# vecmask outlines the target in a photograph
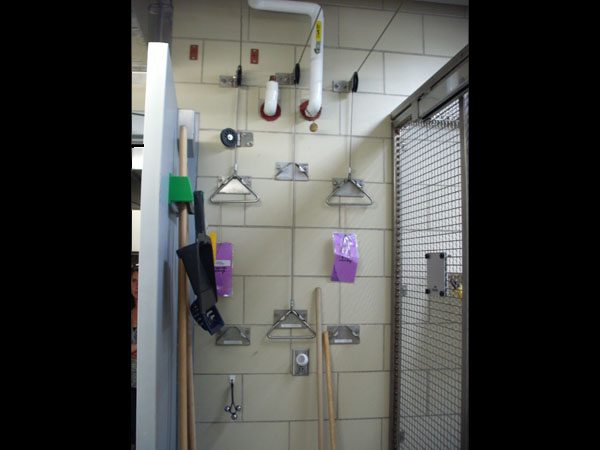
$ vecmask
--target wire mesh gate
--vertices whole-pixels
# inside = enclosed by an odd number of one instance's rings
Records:
[[[392,349],[395,375],[392,379],[391,420],[396,421],[392,424],[391,449],[461,449],[461,418],[466,407],[463,397],[463,290],[463,153],[461,149],[468,131],[462,124],[468,124],[468,91],[424,120],[412,121],[394,131],[395,197],[394,325]],[[445,257],[444,287],[436,292],[429,290],[427,255],[438,257]]]

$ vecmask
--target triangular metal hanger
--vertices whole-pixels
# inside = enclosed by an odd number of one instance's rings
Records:
[[[210,197],[209,200],[213,203],[217,204],[222,203],[255,203],[261,200],[259,196],[251,189],[249,177],[242,177],[237,174],[237,162],[234,166],[234,170],[232,175],[221,183],[220,185]],[[237,200],[215,199],[215,197],[220,194],[250,195],[254,196],[252,200],[243,200],[235,199]]]
[[[267,333],[267,338],[272,339],[311,339],[315,337],[316,333],[314,329],[309,325],[304,317],[295,310],[294,305],[294,301],[292,298],[290,301],[290,307],[274,324]],[[292,336],[274,336],[270,333],[274,330],[287,319],[290,315],[294,316],[302,326],[302,328],[308,329],[311,333],[310,335]]]
[[[332,181],[334,188],[332,192],[328,197],[325,203],[330,206],[338,206],[342,205],[349,206],[368,206],[374,204],[373,200],[364,189],[364,181],[359,179],[354,179],[351,174],[351,169],[349,169],[347,178],[333,178]],[[341,197],[368,197],[368,202],[339,202],[335,203],[330,201],[334,196]]]

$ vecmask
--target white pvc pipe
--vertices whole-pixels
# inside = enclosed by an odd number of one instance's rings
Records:
[[[277,112],[278,94],[278,85],[277,81],[270,80],[268,82],[267,80],[265,99],[263,113],[268,116],[273,116]]]
[[[288,13],[303,14],[310,16],[310,26],[312,27],[316,20],[320,22],[312,30],[310,41],[310,88],[309,101],[306,110],[307,115],[313,117],[317,115],[321,109],[322,103],[323,71],[324,29],[324,19],[323,12],[319,4],[299,1],[267,0],[248,0],[248,5],[254,9]],[[317,46],[317,35],[319,35],[320,39]],[[320,49],[318,53],[314,52],[316,48]]]

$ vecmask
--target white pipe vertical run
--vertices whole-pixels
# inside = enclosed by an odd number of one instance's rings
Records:
[[[299,1],[267,0],[248,0],[248,5],[254,9],[288,13],[303,14],[310,16],[310,27],[318,20],[321,24],[316,24],[312,31],[310,41],[310,91],[309,100],[306,110],[307,116],[314,117],[320,112],[322,104],[323,70],[324,31],[324,19],[323,12],[319,4]],[[318,53],[314,51],[318,48]],[[317,43],[317,37],[320,39]]]

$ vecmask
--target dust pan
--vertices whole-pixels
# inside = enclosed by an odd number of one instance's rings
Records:
[[[205,232],[205,225],[203,199],[203,191],[194,191],[194,198],[195,223],[197,235],[195,243],[188,245],[177,250],[177,254],[182,260],[196,298],[192,303],[190,308],[192,315],[202,328],[206,330],[212,335],[221,329],[224,323],[216,306],[217,298],[216,281],[214,267],[213,249],[210,237]]]

